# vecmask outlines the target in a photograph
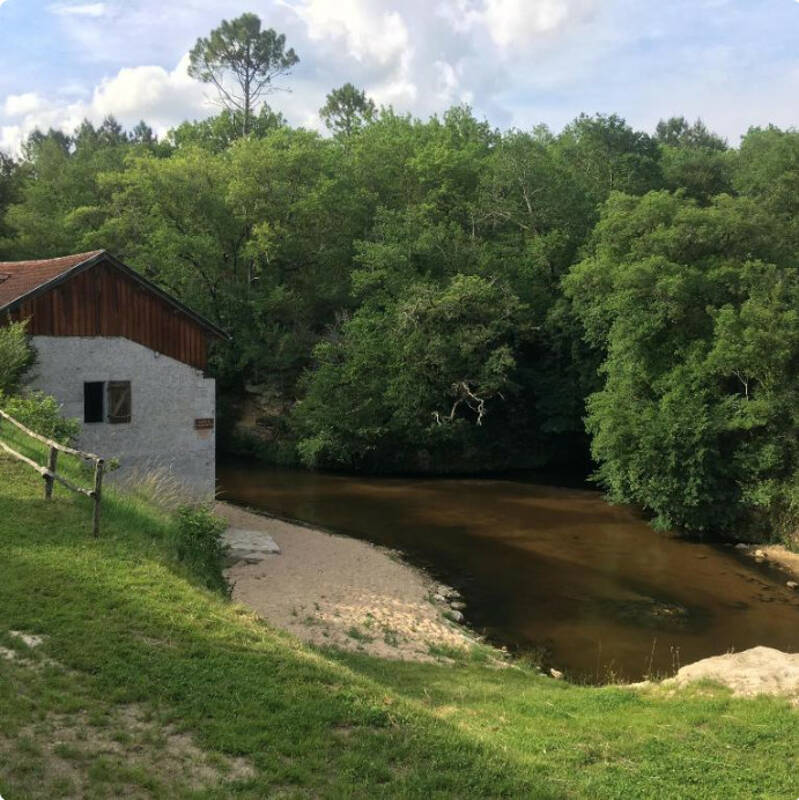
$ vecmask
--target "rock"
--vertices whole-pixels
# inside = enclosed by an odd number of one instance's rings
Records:
[[[757,559],[765,559],[767,556],[765,552],[761,549],[756,549],[754,552],[754,557]]]
[[[457,590],[451,587],[441,584],[436,588],[435,593],[441,595],[445,598],[456,598],[460,596]]]
[[[563,679],[564,673],[554,668],[550,668],[549,673],[552,678],[559,680]]]
[[[788,654],[772,648],[760,646],[737,653],[731,653],[705,659],[681,668],[675,678],[665,681],[663,685],[680,685],[701,680],[712,680],[728,686],[738,695],[775,694],[792,694],[799,691],[799,654]]]
[[[734,548],[738,550],[748,550],[748,545],[747,545],[743,543],[738,543],[734,545]]]
[[[235,561],[243,561],[249,564],[259,563],[269,556],[280,554],[280,548],[271,536],[259,531],[231,528],[224,534],[224,540],[228,547],[230,558]]]
[[[263,561],[269,554],[264,552],[240,550],[238,549],[230,549],[230,557],[233,561],[242,562],[250,565],[257,564]]]
[[[449,603],[448,602],[447,598],[443,595],[439,593],[437,593],[433,595],[433,600],[439,603],[445,604]]]
[[[799,583],[795,581],[791,580],[790,580],[786,582],[787,589],[788,588],[794,590],[795,590],[799,589]]]
[[[459,610],[451,609],[445,612],[444,616],[454,622],[459,623],[464,620],[464,616]]]
[[[465,609],[466,605],[464,602],[455,600],[457,601],[455,601],[450,602],[451,609],[452,608],[457,610],[461,610]]]

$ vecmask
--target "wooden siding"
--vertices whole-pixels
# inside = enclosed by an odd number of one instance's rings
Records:
[[[208,332],[191,318],[108,263],[102,262],[81,272],[35,297],[22,302],[11,314],[13,320],[30,319],[29,334],[45,336],[83,336],[124,337],[177,360],[203,370],[207,367]]]

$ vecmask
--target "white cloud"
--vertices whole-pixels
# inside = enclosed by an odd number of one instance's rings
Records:
[[[563,31],[588,19],[598,6],[598,0],[446,0],[439,6],[439,13],[450,22],[454,30],[461,33],[473,33],[485,30],[496,46],[503,48],[528,45],[545,36]]]
[[[402,108],[413,107],[420,95],[417,77],[416,49],[407,23],[402,14],[383,0],[338,0],[335,4],[324,0],[302,0],[296,5],[285,4],[305,23],[305,33],[311,43],[320,43],[324,48],[324,55],[336,63],[342,71],[346,62],[357,61],[357,67],[350,66],[348,71],[359,73],[360,82],[378,104],[398,106]],[[415,10],[413,2],[404,7],[413,14]]]
[[[184,55],[174,70],[169,71],[159,66],[145,66],[121,69],[114,77],[102,81],[94,90],[90,99],[64,103],[57,100],[48,101],[33,93],[8,96],[3,106],[4,114],[9,117],[23,117],[18,123],[0,128],[0,148],[16,152],[27,136],[37,128],[45,130],[51,127],[71,133],[84,118],[98,125],[105,116],[112,115],[128,128],[144,118],[158,134],[163,134],[181,120],[207,116],[214,111],[203,86],[187,75],[188,55]]]
[[[43,19],[41,46],[33,55],[26,29],[3,31],[4,67],[0,72],[0,146],[15,146],[36,126],[70,129],[85,116],[97,123],[110,112],[128,127],[143,118],[161,133],[184,119],[200,118],[217,110],[206,101],[214,91],[187,79],[184,61],[173,70],[168,67],[220,21],[250,9],[287,38],[302,60],[281,85],[293,91],[274,94],[268,101],[294,124],[319,129],[318,111],[328,91],[349,81],[366,90],[376,101],[422,117],[443,112],[450,104],[468,102],[494,125],[528,127],[544,121],[556,129],[581,112],[619,112],[634,125],[652,127],[659,117],[673,113],[698,114],[732,140],[751,122],[773,121],[784,126],[799,123],[793,99],[798,91],[792,35],[796,6],[787,0],[775,0],[768,15],[748,0],[466,0],[209,0],[103,0],[42,0],[63,12]],[[24,0],[7,9],[25,8]]]
[[[185,55],[171,73],[160,66],[144,66],[121,69],[113,79],[103,81],[95,90],[90,106],[93,113],[103,116],[111,114],[121,119],[144,118],[155,121],[156,125],[172,117],[176,111],[208,111],[204,88],[187,75],[189,56]]]
[[[290,6],[306,24],[310,40],[336,39],[342,42],[350,55],[360,61],[374,61],[381,64],[387,64],[393,62],[411,49],[409,31],[402,16],[397,10],[381,10],[376,3],[365,0],[338,0],[334,3],[323,0],[302,0],[299,6]]]
[[[502,47],[532,43],[537,37],[559,31],[579,21],[583,21],[595,8],[595,0],[485,0],[482,16],[494,42]]]
[[[461,62],[455,65],[443,60],[438,60],[433,64],[437,71],[436,92],[440,107],[444,108],[461,103],[471,104],[474,99],[474,94],[471,90],[464,88],[462,83],[463,63]]]
[[[36,111],[42,107],[44,102],[42,98],[34,92],[29,92],[19,95],[9,95],[6,99],[3,107],[3,111],[6,116],[15,117],[26,115]]]
[[[100,17],[105,15],[107,11],[107,7],[105,3],[101,2],[90,3],[71,5],[61,3],[50,6],[48,10],[55,14],[63,16],[71,16]]]

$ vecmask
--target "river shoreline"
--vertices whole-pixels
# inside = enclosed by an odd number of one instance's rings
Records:
[[[431,662],[466,653],[481,641],[475,634],[453,620],[461,614],[457,592],[434,581],[426,572],[405,562],[397,552],[363,541],[222,502],[216,505],[216,513],[233,528],[269,537],[280,547],[280,554],[268,555],[253,564],[239,559],[226,570],[233,600],[258,613],[264,620],[312,645],[368,654],[379,658]],[[763,693],[796,698],[799,687],[799,656],[760,646],[741,652],[709,657],[682,667],[676,676],[665,680],[622,683],[632,689],[678,687],[706,679],[727,685],[734,693],[747,696]],[[781,567],[789,575],[799,574],[799,555],[779,546],[738,548],[748,556]],[[506,654],[496,649],[495,663],[507,665]],[[563,672],[550,670],[552,677],[563,678]]]
[[[747,555],[759,563],[765,562],[782,570],[794,582],[799,581],[799,553],[793,551],[782,545],[735,545],[745,551]]]
[[[245,605],[274,626],[288,631],[307,643],[400,660],[435,661],[456,651],[466,652],[480,641],[476,635],[456,623],[461,616],[457,592],[434,581],[429,575],[403,561],[396,552],[356,539],[327,532],[221,502],[214,509],[230,526],[270,536],[281,551],[256,563],[236,562],[225,571],[234,601]]]

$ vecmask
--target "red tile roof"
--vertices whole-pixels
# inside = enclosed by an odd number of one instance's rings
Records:
[[[64,274],[73,268],[105,252],[99,250],[90,252],[43,260],[37,260],[13,262],[0,262],[0,310],[15,301]]]

